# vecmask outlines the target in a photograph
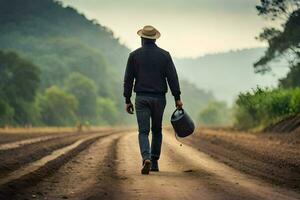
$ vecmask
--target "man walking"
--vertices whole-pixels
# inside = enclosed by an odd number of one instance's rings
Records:
[[[142,47],[130,53],[126,68],[124,80],[124,96],[126,99],[126,110],[129,114],[133,114],[134,109],[130,99],[132,94],[133,82],[136,95],[135,104],[139,133],[138,137],[141,155],[143,160],[143,164],[141,172],[143,174],[149,174],[149,171],[159,171],[158,161],[161,153],[162,135],[162,124],[163,114],[166,103],[165,95],[167,91],[167,82],[175,99],[175,106],[180,109],[183,105],[180,99],[180,88],[177,73],[170,54],[166,51],[158,47],[155,43],[160,36],[160,32],[152,26],[146,26],[136,33],[141,37]],[[151,129],[152,135],[151,148],[150,146],[148,137],[150,130],[150,118],[151,120]]]

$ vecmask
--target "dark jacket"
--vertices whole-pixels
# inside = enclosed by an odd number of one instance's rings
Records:
[[[167,91],[167,81],[175,100],[180,100],[180,93],[181,95],[177,73],[170,54],[166,51],[160,48],[153,42],[145,41],[142,47],[130,53],[127,64],[125,73],[124,82],[124,92],[123,94],[126,99],[126,103],[130,103],[130,98],[132,94],[133,82],[134,84],[134,90],[138,95],[140,94],[158,96],[156,95],[164,96]]]

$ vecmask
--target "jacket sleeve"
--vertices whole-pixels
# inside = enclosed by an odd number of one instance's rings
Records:
[[[124,89],[123,96],[125,97],[125,101],[126,103],[130,103],[131,102],[130,100],[132,93],[133,84],[134,80],[134,67],[133,58],[132,54],[130,54],[128,59],[126,68],[125,72],[124,81]]]
[[[171,92],[174,97],[175,100],[180,100],[180,97],[181,93],[178,78],[177,72],[172,59],[170,55],[168,53],[168,62],[166,68],[166,76],[168,84],[170,88]]]

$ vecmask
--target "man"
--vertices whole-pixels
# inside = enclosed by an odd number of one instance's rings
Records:
[[[175,105],[178,109],[182,108],[183,104],[180,99],[180,88],[177,73],[170,54],[166,51],[158,47],[155,43],[160,36],[160,32],[152,26],[146,26],[136,33],[141,37],[142,47],[130,53],[126,68],[124,80],[124,96],[126,99],[126,110],[129,114],[133,114],[134,109],[130,99],[132,94],[133,82],[136,95],[135,104],[139,133],[138,137],[141,155],[143,160],[142,174],[149,174],[149,171],[159,171],[158,161],[160,157],[162,140],[162,124],[163,114],[166,103],[165,95],[167,91],[167,81],[175,100]],[[150,118],[151,120],[152,141],[150,146],[148,138],[150,130]]]

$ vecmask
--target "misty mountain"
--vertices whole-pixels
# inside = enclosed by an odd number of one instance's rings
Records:
[[[112,65],[120,69],[130,50],[124,45],[120,44],[119,40],[115,38],[112,31],[107,27],[103,26],[94,20],[89,20],[75,9],[71,7],[63,7],[61,2],[52,0],[0,0],[0,21],[1,25],[0,30],[2,40],[1,45],[2,48],[18,48],[26,50],[34,50],[35,48],[30,48],[31,45],[26,42],[28,41],[19,41],[20,38],[28,37],[32,39],[43,38],[70,38],[82,43],[101,52],[107,61]]]
[[[232,103],[238,94],[242,91],[248,90],[257,86],[276,86],[279,78],[280,78],[286,74],[288,70],[283,63],[272,63],[276,65],[273,71],[264,75],[254,73],[253,63],[259,59],[264,54],[265,48],[251,48],[247,49],[239,50],[202,56],[197,58],[193,58],[175,59],[174,61],[182,78],[186,79],[197,85],[200,88],[212,91],[217,98]]]
[[[27,57],[40,67],[42,72],[41,77],[42,82],[41,89],[44,89],[53,85],[63,86],[65,79],[69,76],[71,72],[79,72],[95,81],[99,88],[99,94],[111,97],[121,90],[116,88],[121,77],[121,72],[130,50],[116,39],[111,31],[106,27],[102,26],[94,21],[89,20],[83,15],[78,13],[78,11],[70,7],[63,7],[60,2],[51,0],[25,0],[21,1],[15,0],[0,0],[0,48],[3,49],[13,50]]]
[[[126,46],[121,44],[110,29],[99,24],[96,21],[90,20],[76,10],[70,7],[64,7],[59,1],[49,0],[0,0],[0,49],[8,51],[14,51],[23,57],[32,62],[40,68],[41,73],[40,77],[41,81],[39,88],[39,92],[42,96],[47,89],[56,86],[66,90],[66,81],[71,77],[73,73],[80,73],[86,79],[95,84],[97,96],[102,101],[111,102],[106,105],[112,110],[121,110],[116,108],[123,108],[123,103],[121,81],[124,64],[130,51]],[[93,121],[104,121],[105,117],[99,117],[103,119]],[[121,112],[114,115],[120,116]],[[113,121],[118,122],[118,120]]]
[[[98,124],[107,121],[104,123],[124,123],[128,119],[135,121],[135,119],[127,117],[124,111],[124,100],[122,96],[123,79],[123,75],[130,49],[121,43],[109,28],[103,26],[96,21],[87,19],[82,13],[71,7],[65,7],[60,1],[50,0],[0,0],[0,50],[5,51],[13,51],[35,64],[41,71],[40,78],[41,82],[39,86],[38,96],[43,96],[47,90],[53,86],[57,86],[63,90],[69,87],[65,84],[73,77],[80,77],[91,85],[95,85],[96,96],[93,94],[94,102],[99,102],[100,106],[93,108],[98,111],[97,118],[91,116],[86,120]],[[195,117],[202,107],[210,101],[214,99],[213,95],[209,92],[199,89],[192,83],[183,82],[182,86],[185,102],[194,112]],[[170,111],[174,109],[174,104],[170,102]],[[84,109],[85,105],[78,105]],[[88,99],[92,97],[80,98],[83,99]],[[32,106],[38,103],[32,102]],[[113,117],[109,117],[110,114],[113,113]],[[196,101],[193,97],[197,97]]]

